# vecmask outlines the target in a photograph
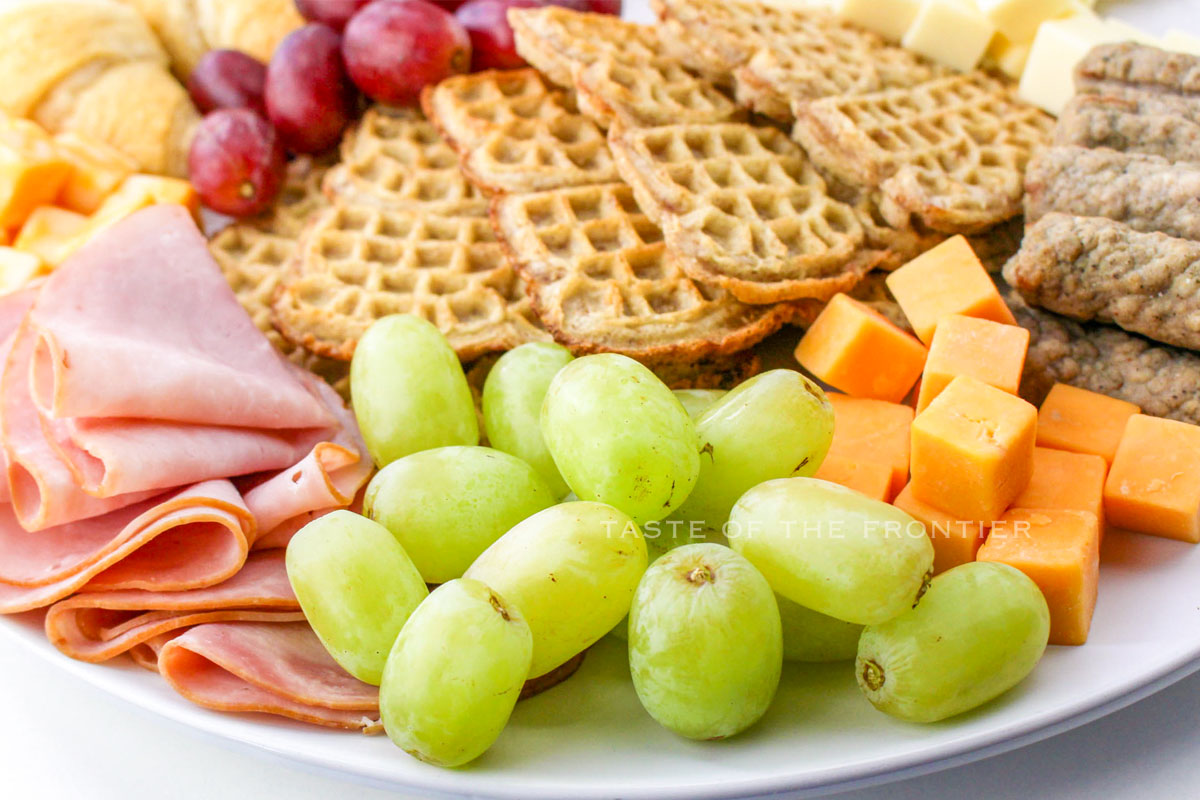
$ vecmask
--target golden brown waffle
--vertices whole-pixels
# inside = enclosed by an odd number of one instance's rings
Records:
[[[676,56],[690,67],[709,73],[722,72],[733,74],[739,103],[781,121],[790,121],[794,105],[822,97],[863,94],[895,87],[911,87],[945,74],[945,70],[872,34],[842,22],[827,9],[807,7],[784,7],[740,0],[656,0],[654,6],[664,22]]]
[[[443,214],[483,214],[486,210],[486,198],[461,173],[456,153],[441,137],[434,125],[415,112],[376,106],[369,110],[343,140],[340,150],[341,163],[329,170],[324,182],[325,193],[332,199],[358,204],[366,202],[386,205],[391,208],[419,208]]]
[[[1037,109],[1017,101],[1008,87],[980,72],[932,81],[912,89],[898,89],[857,97],[828,98],[795,106],[797,121],[793,135],[822,170],[854,188],[882,193],[882,215],[892,226],[903,227],[915,216],[924,226],[946,233],[971,233],[987,229],[1020,213],[1024,168],[1034,149],[1047,141],[1054,121]]]
[[[322,358],[292,344],[275,329],[271,320],[271,304],[280,281],[282,271],[295,252],[298,237],[310,218],[328,205],[319,187],[328,165],[299,157],[289,164],[285,184],[274,207],[265,216],[227,226],[210,241],[210,250],[242,306],[271,342],[295,363],[321,376],[345,394],[348,389],[348,371],[344,363]]]
[[[640,210],[629,186],[617,183],[531,194],[503,196],[493,199],[492,220],[513,262],[528,281],[536,312],[557,339],[577,352],[619,352],[649,362],[684,361],[745,350],[782,326],[794,311],[788,305],[752,306],[740,302],[724,291],[692,282],[663,244],[661,232]]]
[[[734,123],[636,129],[614,128],[608,135],[618,167],[648,216],[662,226],[668,247],[683,257],[682,266],[694,280],[721,286],[745,302],[766,303],[807,298],[825,299],[854,285],[881,256],[864,248],[864,227],[855,208],[832,198],[825,182],[797,146],[777,129]]]
[[[535,70],[524,69],[504,72],[491,71],[453,77],[425,90],[421,99],[426,112],[459,155],[463,172],[470,181],[492,193],[535,191],[617,180],[617,174],[604,135],[593,121],[578,112],[567,93],[548,87]]]
[[[557,84],[578,90],[580,108],[606,127],[614,118],[630,125],[659,125],[693,121],[716,121],[732,118],[737,112],[735,105],[710,82],[686,70],[669,50],[654,27],[627,22],[611,16],[581,13],[552,6],[538,9],[514,9],[510,14],[518,52]]]
[[[464,362],[491,351],[509,349],[529,341],[549,339],[534,318],[522,282],[507,260],[485,216],[443,216],[428,211],[396,210],[375,204],[341,201],[318,215],[304,234],[298,253],[286,271],[273,308],[275,326],[291,341],[324,356],[348,361],[361,334],[378,318],[397,313],[412,313],[438,326]]]

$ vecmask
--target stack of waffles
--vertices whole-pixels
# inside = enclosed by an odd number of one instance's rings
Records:
[[[425,89],[421,113],[373,108],[349,135],[315,191],[315,169],[297,179],[296,199],[265,219],[239,225],[213,242],[228,275],[273,275],[242,294],[248,308],[290,348],[334,362],[347,360],[365,328],[381,315],[417,313],[440,327],[464,361],[533,341],[556,339],[577,353],[618,352],[639,359],[675,385],[712,386],[743,378],[758,367],[750,348],[789,321],[803,324],[835,293],[848,292],[882,302],[872,270],[894,268],[954,233],[974,235],[1002,261],[1020,205],[1024,164],[1050,131],[1050,119],[1015,100],[1010,87],[985,74],[954,75],[816,8],[787,9],[740,0],[654,0],[661,24],[645,26],[553,6],[509,11],[519,51],[532,68],[457,76]],[[307,215],[299,233],[288,205]]]

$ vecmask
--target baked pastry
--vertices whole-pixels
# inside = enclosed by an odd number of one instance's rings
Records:
[[[169,74],[167,56],[145,21],[132,9],[108,0],[29,0],[0,8],[0,112],[33,119],[53,133],[68,130],[102,141],[135,158],[143,172],[185,176],[187,151],[198,116],[184,88]]]
[[[234,49],[242,51],[266,63],[271,57],[278,43],[288,34],[304,24],[293,0],[119,0],[140,12],[162,42],[170,57],[173,71],[182,80],[186,80],[202,56],[211,49]]]

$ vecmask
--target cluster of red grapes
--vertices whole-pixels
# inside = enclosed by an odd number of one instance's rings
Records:
[[[393,106],[415,106],[423,87],[467,70],[519,68],[526,63],[516,52],[506,10],[557,4],[581,11],[620,14],[621,0],[315,0],[296,0],[297,8],[309,23],[284,38],[267,65],[238,50],[214,50],[203,56],[187,82],[195,105],[206,115],[193,140],[189,155],[189,176],[205,204],[217,212],[240,217],[258,213],[269,207],[283,184],[288,154],[319,154],[335,147],[362,106],[362,97]]]

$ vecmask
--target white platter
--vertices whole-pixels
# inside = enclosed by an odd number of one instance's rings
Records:
[[[375,784],[427,794],[533,800],[544,798],[692,799],[749,797],[847,787],[931,771],[1011,749],[1094,719],[1148,695],[1200,667],[1200,547],[1118,532],[1105,541],[1100,598],[1090,642],[1081,648],[1051,647],[1031,678],[1001,699],[965,717],[930,726],[905,725],[876,712],[858,692],[850,665],[787,666],[779,695],[765,719],[746,734],[726,742],[696,743],[680,739],[659,728],[642,710],[629,681],[622,643],[609,638],[596,646],[577,675],[559,687],[519,704],[508,729],[490,752],[466,770],[441,770],[413,761],[382,738],[327,731],[260,716],[221,714],[193,706],[176,695],[155,675],[128,664],[97,666],[65,659],[44,639],[37,615],[0,620],[0,634],[103,691],[240,748],[257,749],[292,762]]]
[[[383,738],[326,731],[263,716],[219,714],[194,706],[176,695],[157,676],[126,663],[98,666],[67,660],[45,640],[37,613],[0,620],[0,633],[25,651],[123,700],[237,748],[255,751],[304,767],[425,795],[487,797],[517,800],[608,798],[678,800],[756,797],[843,789],[930,772],[1018,747],[1108,714],[1200,669],[1200,548],[1148,537],[1112,533],[1104,544],[1100,598],[1089,644],[1080,648],[1051,648],[1030,679],[998,701],[961,718],[931,726],[904,725],[875,711],[858,692],[850,665],[786,666],[780,693],[766,718],[748,733],[727,742],[697,743],[681,740],[658,727],[641,709],[630,683],[622,643],[608,638],[595,647],[575,678],[545,694],[520,703],[507,730],[490,753],[466,769],[447,772],[411,760]],[[1192,0],[1132,0],[1109,4],[1110,11],[1157,34],[1172,25],[1200,33],[1186,13]],[[648,20],[645,0],[626,0],[627,17]]]

